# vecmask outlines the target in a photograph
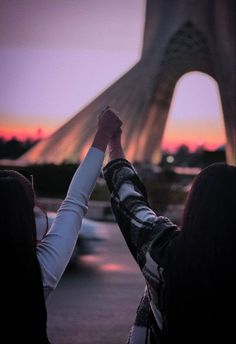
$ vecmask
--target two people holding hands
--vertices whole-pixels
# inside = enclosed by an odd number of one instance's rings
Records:
[[[89,199],[101,170],[107,146],[109,151],[109,161],[103,170],[105,179],[111,194],[111,203],[114,214],[129,249],[144,276],[146,284],[128,340],[128,344],[179,343],[183,344],[220,341],[224,343],[235,338],[234,321],[232,314],[235,310],[236,302],[235,292],[236,288],[236,252],[235,211],[236,167],[225,164],[214,164],[201,171],[195,180],[187,198],[181,228],[177,227],[171,220],[153,211],[149,205],[146,189],[132,165],[125,157],[121,142],[122,124],[119,116],[108,106],[99,116],[97,130],[88,153],[76,171],[72,179],[65,199],[58,210],[56,218],[49,231],[38,244],[36,238],[36,227],[33,209],[35,202],[34,190],[28,180],[16,171],[8,170],[0,171],[1,210],[0,221],[1,236],[3,244],[0,251],[1,257],[2,294],[4,298],[1,306],[2,312],[2,337],[6,337],[9,343],[15,342],[15,332],[19,343],[50,344],[47,335],[47,321],[46,302],[50,293],[55,289],[70,259],[79,234],[82,220],[86,213]]]

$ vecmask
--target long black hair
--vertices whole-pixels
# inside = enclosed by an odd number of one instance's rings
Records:
[[[196,177],[186,202],[180,234],[172,244],[169,253],[169,265],[165,274],[166,284],[166,297],[165,332],[169,343],[213,343],[216,339],[224,344],[233,335],[235,339],[235,331],[236,281],[236,186],[236,167],[221,163],[217,163],[207,167]]]
[[[47,312],[44,297],[42,280],[40,268],[36,253],[36,231],[34,214],[33,210],[34,206],[34,193],[31,184],[27,179],[17,172],[12,170],[0,170],[0,229],[1,243],[0,252],[2,293],[1,311],[2,315],[1,319],[2,327],[1,333],[6,338],[7,342],[13,342],[16,340],[21,343],[32,343],[40,344],[49,343],[46,332]]]

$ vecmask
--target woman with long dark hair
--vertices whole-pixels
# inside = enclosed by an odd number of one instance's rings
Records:
[[[107,144],[110,138],[121,125],[121,120],[106,107],[99,118],[97,131],[91,147],[83,161],[75,173],[70,184],[67,195],[59,209],[56,218],[48,232],[41,241],[37,243],[34,208],[35,202],[35,197],[32,186],[28,180],[21,174],[12,170],[0,170],[0,220],[1,246],[0,250],[1,278],[1,337],[7,343],[45,344],[49,342],[47,335],[47,316],[45,300],[58,283],[69,261],[76,243],[83,218],[87,210],[87,203],[101,169]]]
[[[104,176],[111,194],[112,207],[117,221],[131,253],[138,264],[146,280],[146,288],[137,311],[136,318],[129,335],[128,343],[133,344],[160,343],[179,343],[183,344],[204,343],[226,343],[235,341],[235,334],[236,278],[236,232],[235,228],[236,218],[236,167],[221,163],[216,163],[202,170],[195,180],[189,193],[186,203],[181,227],[179,228],[168,219],[155,213],[149,205],[145,188],[131,163],[126,160],[121,143],[121,131],[109,141],[109,149],[110,161],[104,169]]]
[[[166,283],[167,287],[166,300],[167,337],[171,343],[177,338],[182,338],[182,342],[197,343],[206,341],[210,343],[214,340],[224,342],[235,338],[235,318],[234,314],[236,303],[235,293],[236,289],[236,232],[235,228],[236,218],[236,167],[221,163],[215,163],[202,170],[195,180],[186,201],[181,227],[181,231],[169,250],[168,268],[166,272]]]

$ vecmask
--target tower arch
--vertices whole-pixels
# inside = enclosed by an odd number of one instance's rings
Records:
[[[219,87],[215,79],[205,73],[194,71],[182,75],[175,85],[174,93],[171,102],[162,142],[162,150],[168,151],[172,153],[182,145],[187,146],[192,152],[199,148],[212,149],[216,149],[225,146],[226,140],[225,130],[223,117],[222,104],[219,92]]]
[[[161,143],[175,86],[180,77],[186,73],[196,70],[208,74],[218,82],[222,104],[226,134],[226,149],[227,163],[236,164],[236,101],[235,72],[236,68],[234,16],[235,4],[234,0],[219,1],[215,0],[200,1],[196,0],[183,0],[174,6],[172,0],[146,0],[146,16],[144,32],[143,49],[140,60],[134,67],[60,128],[50,137],[42,141],[20,158],[26,162],[31,163],[42,163],[49,162],[60,163],[64,161],[78,162],[82,159],[88,146],[91,142],[95,128],[95,118],[105,106],[109,105],[119,110],[121,117],[125,124],[123,132],[123,141],[127,158],[133,161],[148,161],[154,163],[159,163],[161,156]],[[63,147],[67,147],[66,151]]]

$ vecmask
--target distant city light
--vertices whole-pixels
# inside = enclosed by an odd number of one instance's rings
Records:
[[[173,163],[175,159],[174,158],[172,155],[168,155],[166,158],[166,161],[171,164],[172,163]]]

